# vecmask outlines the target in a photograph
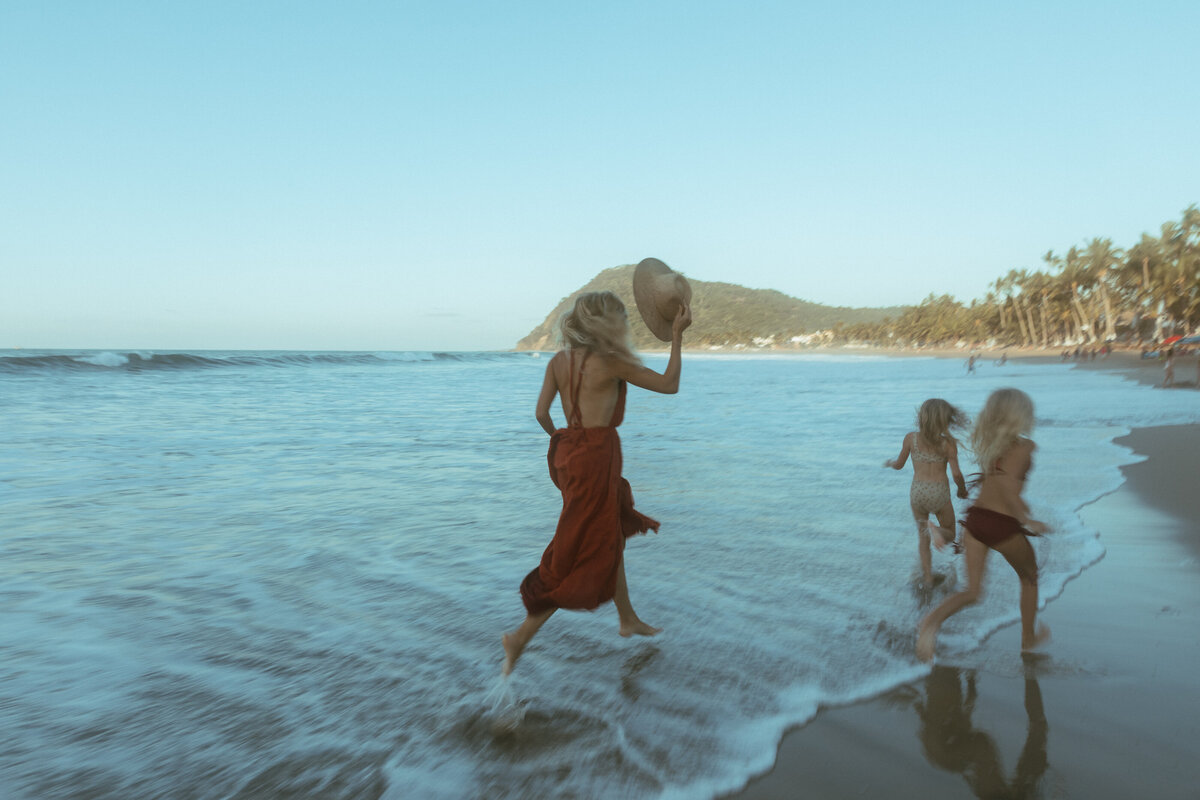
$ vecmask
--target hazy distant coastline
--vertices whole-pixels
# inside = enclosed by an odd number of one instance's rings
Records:
[[[687,346],[692,349],[731,349],[793,347],[832,342],[832,331],[847,325],[880,323],[901,313],[903,307],[871,308],[831,307],[791,297],[775,290],[746,288],[735,284],[690,280],[693,292],[692,304],[695,321],[687,333]],[[632,289],[633,264],[604,270],[577,291],[560,301],[542,323],[516,344],[516,350],[551,350],[556,348],[557,322],[581,293],[596,291],[611,291],[617,294],[631,311],[629,317],[634,344],[639,350],[650,351],[663,346],[646,327],[636,312]]]

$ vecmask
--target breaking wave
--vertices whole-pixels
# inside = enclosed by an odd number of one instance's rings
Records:
[[[144,372],[158,370],[182,370],[259,367],[276,368],[347,365],[377,365],[381,366],[514,360],[538,357],[538,353],[493,351],[483,352],[392,351],[368,352],[326,352],[242,351],[165,353],[141,351],[21,351],[20,355],[0,354],[0,371],[13,372],[44,370]]]

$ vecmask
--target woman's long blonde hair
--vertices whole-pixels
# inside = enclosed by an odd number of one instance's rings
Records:
[[[971,440],[976,460],[985,475],[994,473],[996,461],[1022,436],[1032,432],[1034,421],[1034,409],[1032,401],[1026,393],[1014,388],[1002,388],[994,391],[988,398],[984,408],[978,417],[971,435]]]
[[[946,439],[958,443],[951,431],[955,429],[964,429],[969,423],[969,418],[963,411],[940,398],[929,398],[921,405],[917,414],[917,422],[920,435],[930,446],[941,448]]]
[[[560,322],[560,333],[563,346],[570,348],[582,348],[597,354],[610,356],[631,364],[641,364],[640,360],[633,352],[629,326],[625,306],[618,296],[610,291],[584,293],[577,298],[572,309],[563,316]]]

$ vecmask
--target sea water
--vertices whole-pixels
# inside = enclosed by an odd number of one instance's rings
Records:
[[[915,626],[928,606],[966,579],[960,557],[935,552],[935,570],[946,580],[932,596],[916,588],[918,547],[907,499],[911,470],[886,470],[923,399],[940,395],[974,414],[992,389],[1012,384],[1030,393],[1037,406],[1036,453],[1026,497],[1054,533],[1035,540],[1044,602],[1071,590],[1067,583],[1104,555],[1103,539],[1081,524],[1076,509],[1121,484],[1119,466],[1136,458],[1111,440],[1135,426],[1197,421],[1197,393],[1155,390],[1107,373],[1050,364],[981,362],[972,375],[958,359],[789,356],[686,357],[680,394],[666,397],[631,388],[621,440],[638,508],[662,522],[661,533],[629,540],[625,562],[632,600],[643,619],[666,630],[656,638],[622,639],[611,604],[593,613],[559,613],[545,625],[509,681],[500,682],[500,635],[524,618],[517,587],[551,538],[561,501],[544,462],[547,438],[532,417],[547,353],[163,353],[6,351],[0,357],[0,783],[6,798],[708,798],[736,788],[770,765],[783,730],[811,718],[820,706],[865,698],[927,673],[913,655]],[[946,623],[938,656],[965,652],[1017,618],[1017,581],[998,558],[990,559],[987,599]]]

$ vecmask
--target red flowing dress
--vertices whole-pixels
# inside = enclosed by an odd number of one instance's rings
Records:
[[[563,507],[553,539],[544,552],[540,563],[521,583],[520,590],[526,610],[532,615],[553,608],[591,610],[613,598],[626,538],[651,529],[657,531],[661,523],[635,510],[630,484],[621,476],[622,454],[617,428],[623,419],[627,384],[620,380],[616,406],[608,426],[583,427],[577,398],[588,353],[580,362],[578,378],[574,378],[573,351],[568,369],[573,407],[567,428],[558,429],[551,437],[547,458],[551,478],[562,493]]]

